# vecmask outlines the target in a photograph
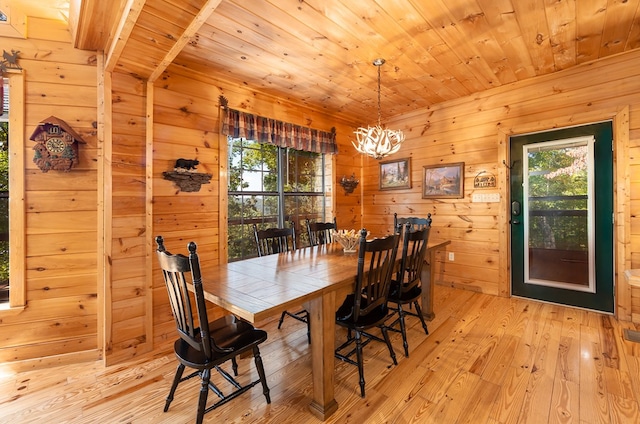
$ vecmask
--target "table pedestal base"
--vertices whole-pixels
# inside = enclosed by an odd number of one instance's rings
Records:
[[[310,402],[309,408],[310,412],[320,420],[324,421],[330,417],[338,408],[338,403],[334,400],[323,407],[314,401]]]

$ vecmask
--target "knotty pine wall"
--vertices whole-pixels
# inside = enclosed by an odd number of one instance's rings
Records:
[[[532,80],[528,80],[413,112],[389,122],[390,127],[403,129],[407,138],[396,158],[411,157],[413,188],[405,190],[378,191],[378,162],[365,159],[363,170],[364,180],[364,226],[380,233],[391,231],[394,211],[401,216],[433,214],[431,238],[452,240],[446,251],[455,253],[455,261],[447,261],[444,251],[440,253],[437,265],[442,284],[498,295],[509,295],[508,241],[509,219],[507,170],[502,161],[508,162],[508,135],[540,131],[558,127],[572,126],[615,118],[614,127],[615,148],[618,156],[616,183],[616,210],[617,300],[618,314],[623,319],[629,319],[630,293],[623,276],[624,268],[640,266],[640,153],[640,51],[635,51]],[[423,165],[465,162],[464,199],[422,199]],[[473,190],[473,178],[482,171],[493,173],[498,179],[498,188]],[[471,195],[475,193],[501,192],[501,203],[471,203]]]
[[[327,131],[336,126],[340,154],[328,157],[336,166],[335,180],[354,172],[359,178],[360,156],[354,152],[349,140],[353,125],[285,99],[278,99],[260,94],[245,87],[238,87],[220,80],[192,74],[178,66],[171,66],[153,86],[153,214],[153,235],[163,235],[168,250],[186,252],[186,244],[193,239],[197,242],[202,266],[214,265],[226,260],[226,222],[227,146],[226,137],[220,135],[220,119],[219,96],[225,96],[231,108]],[[154,336],[156,347],[175,339],[175,330],[160,270],[154,261],[153,274],[154,306]],[[162,178],[162,172],[172,170],[177,158],[197,159],[201,162],[197,167],[198,172],[213,174],[210,184],[204,184],[198,192],[181,192],[172,182]],[[332,197],[339,227],[345,228],[361,228],[360,190],[346,196],[338,185],[329,193]],[[224,314],[222,310],[212,307],[210,317]]]
[[[97,212],[96,111],[97,97],[95,52],[72,49],[68,31],[61,22],[29,18],[29,39],[0,38],[2,49],[19,51],[19,61],[25,80],[25,121],[24,134],[25,164],[11,163],[11,168],[25,166],[25,191],[26,273],[25,278],[27,307],[19,313],[12,311],[0,311],[0,363],[22,361],[25,368],[69,362],[98,359],[101,354],[97,334]],[[87,142],[79,147],[79,164],[70,173],[51,171],[44,173],[33,163],[33,143],[29,138],[39,122],[52,115],[64,120]],[[11,222],[11,231],[19,231],[23,223]]]
[[[146,85],[143,81],[114,71],[111,80],[111,154],[104,158],[109,176],[106,186],[112,189],[104,191],[107,202],[105,209],[105,225],[109,227],[111,235],[111,244],[106,247],[106,253],[110,258],[107,268],[105,294],[105,357],[109,365],[153,349],[153,342],[150,338],[151,330],[149,313],[153,300],[152,294],[146,285],[146,262],[147,254],[145,236],[147,232],[146,217],[146,130],[147,126]]]
[[[378,162],[357,155],[350,143],[354,125],[286,99],[277,99],[214,79],[197,77],[174,65],[153,85],[119,72],[109,73],[106,115],[97,109],[99,89],[96,53],[72,49],[68,31],[61,24],[33,18],[28,40],[2,39],[4,49],[19,50],[25,79],[26,256],[27,308],[20,313],[0,313],[0,363],[23,361],[24,368],[100,358],[103,346],[111,364],[143,352],[164,348],[175,336],[159,273],[153,262],[152,236],[163,233],[172,249],[182,250],[196,236],[206,263],[218,263],[224,255],[225,207],[224,200],[226,145],[219,135],[218,95],[225,95],[232,107],[322,129],[337,128],[340,153],[334,157],[334,210],[340,228],[368,228],[374,235],[391,232],[393,211],[403,215],[434,215],[432,238],[453,240],[448,250],[456,253],[454,263],[440,258],[436,265],[443,283],[499,295],[508,295],[507,187],[503,164],[507,135],[616,118],[616,149],[627,124],[628,155],[617,181],[617,211],[622,230],[617,232],[624,256],[619,267],[640,267],[640,158],[640,80],[636,64],[640,62],[640,52],[629,53],[532,81],[526,81],[420,110],[388,123],[404,130],[408,138],[397,157],[412,157],[412,189],[381,192],[378,188]],[[68,173],[42,173],[32,162],[32,143],[28,138],[39,121],[53,114],[69,123],[88,142],[80,148],[80,165]],[[421,199],[422,165],[465,161],[465,198],[438,201]],[[182,193],[160,176],[178,157],[199,158],[201,170],[214,174],[212,182],[197,193]],[[482,170],[498,175],[502,203],[470,203],[473,176]],[[629,291],[622,278],[617,280],[620,318],[628,319]],[[345,195],[337,180],[354,172],[362,181],[354,193]],[[100,148],[95,131],[104,124],[109,144]]]

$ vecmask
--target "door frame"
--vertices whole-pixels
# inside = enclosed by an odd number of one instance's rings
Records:
[[[498,131],[498,175],[500,198],[500,212],[498,222],[500,230],[499,239],[499,296],[511,297],[511,270],[510,207],[510,184],[508,168],[512,160],[509,156],[510,146],[510,137],[518,135],[579,126],[609,120],[613,121],[613,178],[614,214],[615,218],[614,231],[614,314],[619,320],[631,321],[631,302],[628,283],[624,277],[624,271],[630,268],[631,263],[629,246],[630,234],[630,188],[628,163],[629,145],[629,105],[615,109],[577,114],[524,123],[514,123],[510,126],[508,121],[502,122],[502,126]]]

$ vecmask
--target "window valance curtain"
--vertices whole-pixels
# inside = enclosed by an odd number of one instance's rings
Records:
[[[292,124],[239,111],[227,107],[224,115],[222,129],[223,134],[236,138],[243,138],[256,141],[260,143],[267,143],[276,145],[280,147],[288,147],[298,150],[330,154],[337,154],[337,149],[335,128],[328,132]]]

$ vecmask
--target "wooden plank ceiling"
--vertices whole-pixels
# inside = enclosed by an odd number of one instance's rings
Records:
[[[382,119],[496,87],[562,70],[580,64],[640,47],[640,0],[231,0],[123,0],[111,2],[100,0],[83,0],[79,15],[76,41],[79,48],[104,50],[113,69],[155,81],[171,62],[194,74],[222,76],[229,81],[337,114],[356,122],[375,120],[377,113],[377,69],[371,62],[379,56],[387,60],[381,68]],[[119,13],[94,11],[106,4],[117,5]],[[99,36],[91,34],[92,28],[112,28]],[[116,15],[110,25],[103,24],[112,15]]]

